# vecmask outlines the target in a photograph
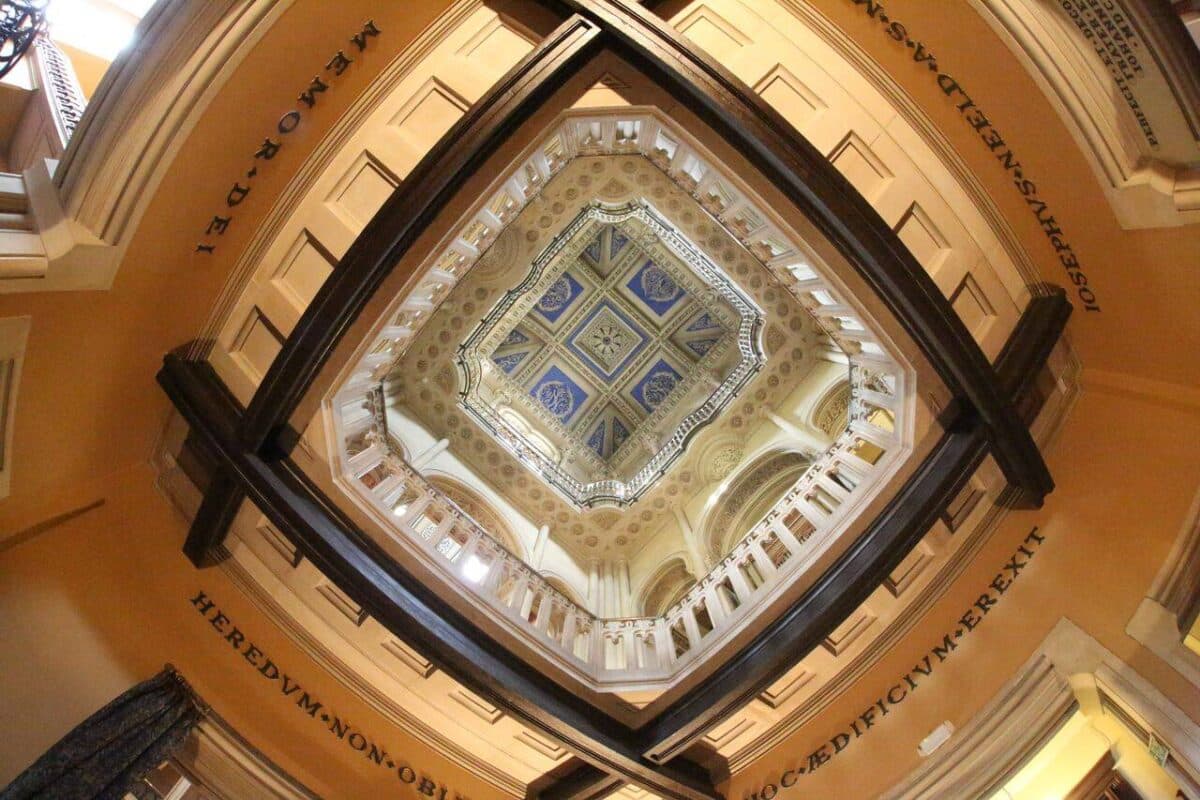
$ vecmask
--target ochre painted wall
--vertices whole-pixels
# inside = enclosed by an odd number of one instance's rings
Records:
[[[0,553],[0,635],[6,654],[0,689],[0,715],[7,733],[0,748],[0,786],[5,784],[62,735],[117,694],[171,662],[188,679],[200,695],[242,735],[293,776],[324,798],[414,797],[422,775],[471,800],[505,796],[443,758],[387,721],[309,658],[216,567],[198,572],[180,552],[187,525],[155,486],[152,469],[144,463],[113,474],[104,489],[104,504]],[[296,705],[299,691],[285,697],[281,680],[268,680],[218,633],[191,602],[201,590],[216,602],[234,626],[325,708],[385,749],[397,765],[391,770],[378,766]],[[413,784],[402,783],[398,769],[407,763],[417,775]]]
[[[187,601],[202,588],[266,651],[327,703],[405,760],[467,797],[497,794],[392,727],[295,647],[216,569],[198,572],[180,555],[185,525],[155,488],[148,461],[169,405],[152,379],[163,354],[196,334],[248,236],[331,123],[444,3],[299,0],[247,60],[201,121],[152,202],[111,292],[0,296],[0,316],[32,313],[33,323],[17,412],[13,495],[0,503],[0,583],[0,639],[7,647],[0,689],[0,717],[10,733],[0,746],[0,782],[8,779],[90,711],[169,661],[177,666],[215,708],[267,755],[325,797],[370,797],[413,792],[312,722],[228,647]],[[791,791],[792,796],[870,797],[917,765],[916,743],[944,718],[961,726],[991,698],[1063,615],[1078,624],[1198,719],[1200,693],[1123,632],[1169,549],[1200,479],[1200,367],[1199,282],[1200,230],[1121,231],[1085,159],[1036,85],[968,3],[891,0],[886,4],[971,92],[1031,171],[1083,261],[1103,311],[1077,311],[1069,331],[1084,368],[1084,392],[1048,460],[1059,487],[1039,512],[1014,512],[911,634],[806,728],[727,784],[728,796],[739,799],[803,760],[905,674],[976,598],[1034,524],[1047,539],[1032,565],[949,662],[866,736]],[[1047,281],[1061,284],[1066,278],[1029,210],[986,148],[921,67],[850,0],[824,0],[820,7],[897,79],[954,144],[1018,233]],[[384,35],[348,70],[258,181],[214,258],[189,255],[197,236],[276,119],[295,104],[295,95],[362,21],[373,15]],[[98,501],[104,504],[56,526],[47,520]]]

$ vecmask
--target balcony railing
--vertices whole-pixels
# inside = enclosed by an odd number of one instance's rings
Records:
[[[819,260],[789,237],[736,179],[718,170],[712,157],[650,110],[632,108],[609,112],[569,113],[545,140],[534,146],[465,222],[409,292],[394,303],[385,324],[330,401],[341,478],[352,495],[365,502],[397,542],[490,609],[529,644],[586,683],[605,691],[666,687],[679,679],[782,593],[832,544],[908,450],[910,372],[892,357],[853,305],[841,299],[841,291],[822,272]],[[380,383],[450,291],[529,201],[575,156],[602,154],[642,154],[693,196],[808,308],[834,346],[831,351],[850,364],[851,400],[848,427],[784,495],[686,595],[659,617],[599,618],[562,594],[535,570],[505,548],[404,462],[388,444]]]
[[[658,617],[600,618],[575,603],[505,547],[388,448],[378,423],[381,400],[343,419],[342,431],[350,436],[346,452],[348,472],[366,489],[379,511],[390,515],[396,536],[420,549],[449,579],[461,585],[594,684],[625,686],[667,681],[698,660],[767,598],[793,582],[846,519],[845,510],[872,490],[884,455],[899,443],[892,429],[876,422],[891,419],[898,405],[895,376],[855,367],[851,373],[851,413],[848,427],[766,515],[744,534],[734,548],[665,613]]]

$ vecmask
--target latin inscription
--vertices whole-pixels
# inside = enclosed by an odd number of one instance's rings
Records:
[[[1157,149],[1160,143],[1134,91],[1138,79],[1144,77],[1145,73],[1141,58],[1145,48],[1138,33],[1128,15],[1115,0],[1060,0],[1060,6],[1104,63],[1124,101],[1136,119],[1143,135],[1152,148]]]
[[[966,637],[983,623],[1027,567],[1045,539],[1035,526],[979,596],[916,664],[880,694],[878,698],[812,752],[799,758],[794,766],[781,772],[776,780],[747,795],[745,800],[772,800],[781,790],[793,787],[804,776],[814,773],[874,728],[879,726],[892,710],[925,685],[937,668],[951,657]]]
[[[342,746],[347,747],[361,756],[365,763],[394,773],[398,781],[411,786],[420,795],[437,800],[466,800],[461,795],[406,763],[398,756],[393,755],[375,739],[329,708],[257,645],[248,634],[239,628],[203,590],[188,600],[208,624],[249,668],[256,671],[273,691],[277,691],[302,714],[319,725]]]
[[[962,118],[976,133],[1009,177],[1014,187],[1034,215],[1085,309],[1092,312],[1100,312],[1099,303],[1077,256],[1048,204],[1040,195],[1038,187],[1014,152],[1010,149],[1003,136],[965,88],[949,74],[941,69],[937,57],[921,41],[913,39],[904,23],[889,16],[882,4],[873,0],[847,0],[854,5],[860,6],[869,18],[881,24],[881,30],[893,42],[910,50],[913,62],[924,67],[948,100],[953,103]]]
[[[288,136],[299,127],[306,112],[314,108],[319,101],[319,96],[330,89],[333,79],[343,74],[355,60],[343,50],[339,50],[325,62],[323,72],[313,77],[309,84],[298,94],[296,107],[284,113],[254,152],[249,168],[235,180],[224,199],[221,211],[213,215],[204,228],[201,240],[196,245],[193,252],[209,255],[214,253],[220,238],[234,221],[237,208],[251,192],[254,178],[259,174],[259,168],[273,159],[284,145]],[[370,39],[381,33],[372,20],[368,20],[359,31],[349,38],[351,54],[366,51]]]

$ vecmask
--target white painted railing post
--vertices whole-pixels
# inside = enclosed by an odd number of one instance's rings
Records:
[[[729,578],[740,605],[744,605],[750,602],[753,594],[753,590],[735,560],[728,571]]]
[[[717,588],[717,584],[714,580],[704,587],[703,594],[709,614],[709,616],[714,628],[719,627],[729,615],[730,610],[726,607],[725,602]]]
[[[495,552],[487,575],[480,589],[481,594],[500,603],[498,595],[500,585],[506,570],[506,558],[501,552]]]
[[[895,438],[891,433],[862,419],[851,420],[849,427],[851,431],[871,443],[886,451],[892,448],[895,444]]]
[[[350,457],[347,463],[347,468],[355,478],[360,478],[383,461],[385,453],[377,443],[372,443],[369,447]]]
[[[771,522],[771,529],[776,535],[787,550],[793,555],[798,554],[802,548],[802,545],[782,521],[782,519],[777,518]]]
[[[684,624],[685,632],[689,641],[689,652],[696,650],[699,646],[702,638],[697,620],[695,616],[694,606],[689,604],[682,609],[682,617]]]
[[[778,570],[774,563],[770,558],[763,547],[760,540],[755,540],[750,543],[749,551],[756,564],[759,573],[763,578],[764,582],[772,582]]]
[[[604,640],[604,620],[597,618],[592,626],[589,642],[589,656],[588,661],[592,668],[594,677],[601,677],[606,668]]]
[[[563,627],[559,641],[563,648],[573,655],[576,630],[577,610],[572,606],[566,609]]]
[[[626,670],[635,670],[638,668],[636,632],[632,622],[624,622],[621,628],[622,643],[625,655],[625,666]]]
[[[657,667],[664,672],[671,664],[674,652],[674,648],[669,626],[665,617],[657,617],[654,622],[654,638],[657,661]]]

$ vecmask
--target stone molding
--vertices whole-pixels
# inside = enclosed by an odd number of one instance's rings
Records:
[[[213,791],[218,797],[241,798],[261,798],[265,800],[320,800],[318,796],[283,770],[245,740],[221,717],[209,709],[199,721],[183,744],[175,759],[188,773],[197,777],[205,788]]]
[[[1023,766],[1077,709],[1087,716],[1102,714],[1107,707],[1115,707],[1145,730],[1133,730],[1135,736],[1150,731],[1171,750],[1164,770],[1187,792],[1194,792],[1200,771],[1200,727],[1142,676],[1067,618],[1061,618],[1023,667],[989,703],[920,766],[882,796],[887,800],[913,800],[936,797],[988,797]]]
[[[1176,619],[1178,631],[1182,634],[1190,629],[1200,611],[1200,490],[1193,500],[1179,534],[1168,557],[1150,590],[1149,598],[1168,610]]]
[[[1200,611],[1200,491],[1198,491],[1172,548],[1149,591],[1126,626],[1126,633],[1157,655],[1195,686],[1200,688],[1200,656],[1184,643]]]
[[[433,695],[435,688],[397,679],[383,665],[388,655],[381,646],[379,651],[367,655],[376,665],[372,675],[364,674],[355,645],[344,632],[339,632],[326,620],[319,621],[296,590],[275,576],[265,560],[241,539],[254,535],[239,529],[236,534],[240,540],[230,544],[230,557],[221,562],[221,569],[266,617],[281,628],[295,644],[319,665],[400,730],[427,744],[451,762],[486,781],[508,795],[521,797],[526,784],[514,776],[512,766],[493,762],[474,753],[464,740],[465,731],[459,730],[453,735],[444,735],[436,727],[448,723],[448,718],[428,719],[407,709],[403,700],[409,692]],[[436,671],[431,665],[421,668],[423,678],[428,678]],[[414,651],[410,651],[415,658],[423,658]]]
[[[31,320],[29,316],[0,318],[0,500],[9,495],[12,472],[16,402]]]
[[[120,56],[108,70],[77,127],[60,162],[39,161],[24,172],[30,206],[45,252],[32,269],[23,258],[20,274],[0,268],[0,293],[34,291],[103,290],[110,288],[127,246],[156,190],[198,120],[260,38],[291,5],[291,0],[179,0],[156,4],[139,25],[137,43]]]
[[[965,726],[953,734],[948,742],[903,781],[883,795],[884,800],[913,800],[936,797],[989,797],[1050,739],[1078,708],[1078,703],[1067,680],[1040,649],[1018,672],[1014,678]]]
[[[1115,83],[1099,59],[1056,6],[1026,0],[971,0],[972,4],[1030,72],[1067,127],[1092,166],[1120,224],[1127,229],[1170,227],[1200,222],[1200,147],[1185,164],[1162,156],[1144,140]],[[1189,129],[1192,140],[1200,138],[1200,85],[1195,56],[1186,52],[1193,44],[1152,11],[1151,4],[1128,2],[1122,7],[1150,52],[1141,54],[1154,62],[1149,66],[1168,83],[1179,127]]]

